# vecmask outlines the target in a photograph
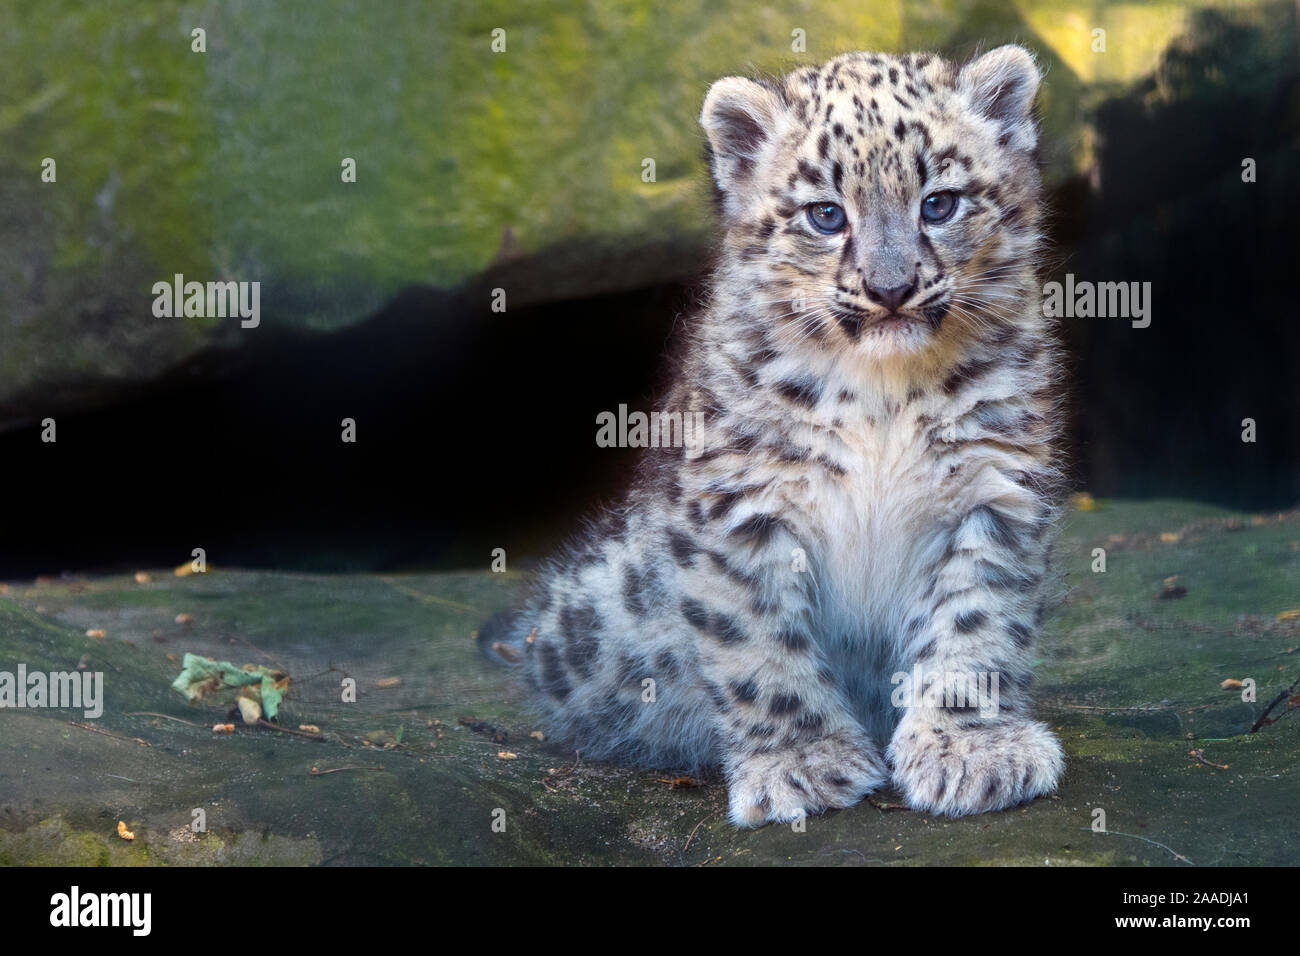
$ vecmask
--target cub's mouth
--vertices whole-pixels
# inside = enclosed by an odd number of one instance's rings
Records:
[[[905,330],[917,325],[931,329],[936,328],[946,311],[946,305],[940,310],[937,303],[919,310],[913,307],[892,311],[877,309],[867,311],[844,305],[837,305],[831,309],[831,313],[839,324],[851,337],[856,338],[869,331],[888,332]]]

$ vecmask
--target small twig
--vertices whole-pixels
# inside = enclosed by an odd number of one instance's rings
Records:
[[[124,735],[105,730],[86,724],[74,721],[68,721],[68,725],[129,742],[134,742],[150,748],[152,745],[143,739],[136,737],[128,737]]]
[[[882,812],[911,809],[906,804],[889,802],[879,802],[868,795],[865,800],[873,807]]]
[[[653,778],[653,781],[668,784],[671,789],[691,789],[703,787],[705,785],[703,781],[689,776],[680,776],[672,778]]]
[[[1290,699],[1300,681],[1299,675],[1293,683],[1278,695],[1266,708],[1250,729],[1249,733],[1257,733],[1264,725],[1273,723],[1280,718],[1268,719],[1268,715],[1281,703]]]
[[[1188,743],[1188,756],[1203,765],[1216,769],[1225,770],[1229,769],[1227,764],[1222,765],[1211,762],[1206,757],[1203,748],[1194,748],[1195,737],[1190,733],[1185,736]]]
[[[1204,751],[1200,747],[1189,751],[1188,756],[1195,760],[1201,764],[1213,768],[1223,770],[1230,769],[1227,764],[1222,765],[1214,763],[1205,758]]]
[[[716,815],[719,811],[715,810],[699,821],[692,830],[683,848],[683,854],[687,852],[696,833],[701,825],[707,820]]]
[[[1172,705],[1168,706],[1101,706],[1077,704],[1067,702],[1063,702],[1056,705],[1067,709],[1104,712],[1158,712],[1170,709]]]
[[[263,718],[259,718],[256,725],[276,731],[306,738],[317,741],[325,741],[326,737],[322,734],[315,734],[303,731],[295,730],[272,723]]]
[[[1118,835],[1138,839],[1166,850],[1172,854],[1176,859],[1184,862],[1190,865],[1195,865],[1191,860],[1164,844],[1139,835],[1123,833],[1118,831],[1103,830],[1101,831],[1092,831],[1103,833],[1109,835]],[[1091,827],[1081,827],[1080,830],[1090,831]]]
[[[542,781],[545,787],[550,791],[555,792],[556,788],[550,786],[550,781],[563,777],[567,777],[576,771],[580,762],[580,750],[575,750],[575,760],[573,765],[569,768],[544,775]]]
[[[146,716],[166,719],[186,724],[201,729],[206,729],[205,726],[180,718],[165,714],[154,712],[129,712],[125,716]]]
[[[300,731],[277,725],[268,721],[263,718],[259,718],[257,725],[280,732],[286,733],[319,741],[326,741],[325,735],[323,735]],[[201,729],[206,729],[205,725],[201,725],[184,719],[156,712],[130,712],[126,716],[146,716],[166,719],[178,722]]]
[[[333,665],[331,661],[327,669],[318,673],[299,678],[295,678],[294,682],[298,684],[304,684],[328,675],[332,673],[337,673],[349,676],[346,671]],[[279,669],[283,671],[287,671],[284,667]]]
[[[386,769],[382,766],[342,766],[344,767],[333,768],[325,770],[320,770],[314,767],[309,770],[310,775],[317,776],[325,775],[345,771],[383,771]]]

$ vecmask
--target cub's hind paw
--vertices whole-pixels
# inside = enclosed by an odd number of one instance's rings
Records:
[[[828,809],[852,806],[888,780],[887,769],[872,741],[860,736],[837,736],[820,739],[809,744],[740,758],[728,773],[729,793],[729,818],[737,827],[755,827],[774,822],[789,822],[806,815],[820,813]]]

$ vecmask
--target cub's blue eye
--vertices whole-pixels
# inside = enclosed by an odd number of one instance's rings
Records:
[[[956,210],[958,203],[958,193],[948,190],[933,193],[925,198],[921,207],[921,214],[923,219],[930,223],[940,223],[950,218]]]
[[[833,234],[842,230],[846,222],[845,212],[839,205],[832,203],[816,203],[808,206],[807,211],[808,219],[815,229],[825,234]]]

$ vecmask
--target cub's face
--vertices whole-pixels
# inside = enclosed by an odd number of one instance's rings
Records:
[[[1032,282],[1039,215],[1039,178],[1034,155],[1038,139],[1031,108],[1041,79],[1032,59],[1020,46],[999,47],[962,68],[928,55],[849,54],[771,85],[736,77],[721,79],[708,92],[701,119],[711,144],[714,178],[721,192],[731,278],[751,284],[754,310],[783,342],[851,350],[871,359],[924,351],[953,336],[990,334],[1013,318],[1008,312]]]

